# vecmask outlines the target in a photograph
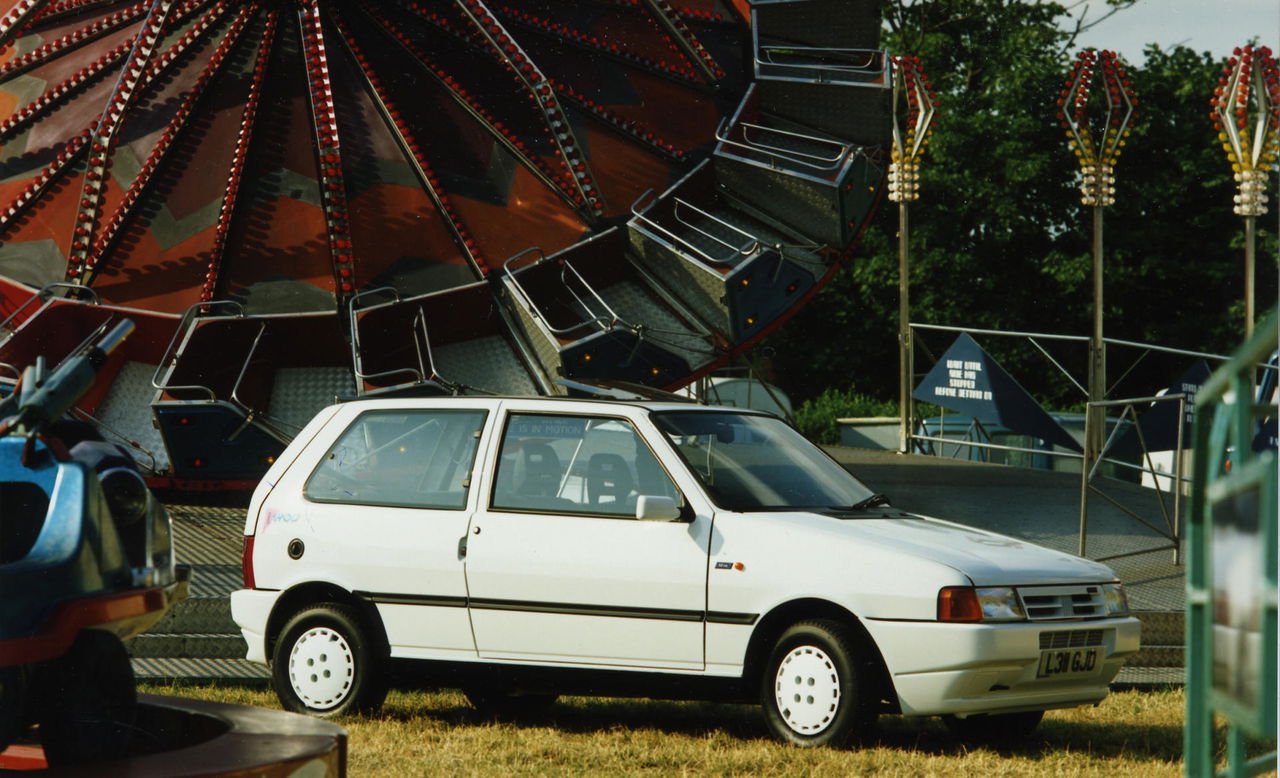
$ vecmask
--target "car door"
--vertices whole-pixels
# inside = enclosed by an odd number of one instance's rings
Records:
[[[515,406],[504,415],[491,481],[472,521],[465,562],[476,648],[482,658],[655,668],[701,669],[704,665],[704,625],[710,520],[639,521],[634,510],[640,494],[684,499],[630,418],[598,414],[555,414]]]
[[[315,540],[304,540],[310,571],[349,589],[378,607],[394,657],[474,658],[475,653],[466,606],[466,586],[459,549],[474,504],[471,482],[475,458],[488,410],[460,400],[444,408],[390,408],[370,410],[355,416],[308,472],[304,490],[306,506],[305,522],[298,522],[290,531]]]

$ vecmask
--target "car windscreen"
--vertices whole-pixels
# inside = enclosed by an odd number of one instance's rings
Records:
[[[812,510],[849,509],[873,497],[873,492],[795,430],[777,418],[763,415],[703,411],[655,413],[652,418],[700,481],[712,499],[721,507],[741,511],[804,509]]]

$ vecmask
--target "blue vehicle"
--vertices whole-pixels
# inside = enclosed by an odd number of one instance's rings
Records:
[[[136,704],[133,671],[123,642],[152,626],[174,603],[186,597],[189,568],[174,565],[171,521],[123,449],[100,439],[89,425],[63,418],[65,413],[94,383],[96,372],[134,327],[127,319],[49,372],[41,359],[24,371],[13,392],[0,403],[0,623],[0,751],[36,723],[49,765],[56,766],[117,758],[128,754]]]

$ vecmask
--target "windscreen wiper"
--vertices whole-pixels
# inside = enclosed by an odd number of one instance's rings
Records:
[[[877,493],[851,506],[851,510],[855,511],[875,507],[889,505],[889,499],[884,493]]]

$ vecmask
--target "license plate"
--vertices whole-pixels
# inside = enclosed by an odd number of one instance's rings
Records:
[[[1042,650],[1037,673],[1037,678],[1050,678],[1089,675],[1097,672],[1101,664],[1101,647],[1051,650]]]

